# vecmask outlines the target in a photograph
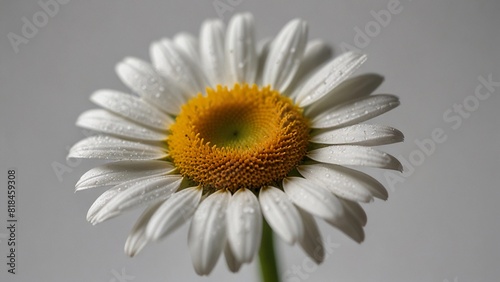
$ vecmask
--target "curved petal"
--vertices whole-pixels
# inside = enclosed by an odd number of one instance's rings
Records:
[[[142,161],[121,161],[109,163],[94,168],[83,174],[75,186],[77,191],[98,187],[116,185],[130,180],[153,175],[164,174],[172,172],[175,168],[171,163],[165,161],[151,160]]]
[[[241,267],[242,263],[242,261],[236,258],[229,244],[227,243],[224,248],[224,253],[227,265],[231,272],[235,273],[238,272]]]
[[[368,120],[384,113],[400,105],[398,97],[391,95],[373,95],[344,103],[322,113],[312,119],[311,128],[327,128],[345,126],[359,123]]]
[[[125,245],[124,250],[127,255],[133,257],[141,251],[145,246],[148,242],[148,237],[147,239],[145,230],[148,223],[151,217],[155,212],[162,202],[157,202],[146,209],[141,215],[135,224],[128,236]]]
[[[228,242],[230,245],[234,255],[239,262],[251,262],[259,249],[262,232],[262,216],[258,199],[251,191],[245,188],[241,188],[231,197],[227,212],[227,226]]]
[[[309,180],[299,177],[288,177],[283,180],[283,187],[285,192],[290,198],[295,205],[308,212],[321,218],[334,220],[335,218],[343,216],[343,208],[341,202],[328,190]]]
[[[309,73],[319,66],[325,62],[327,62],[330,58],[332,54],[332,49],[328,44],[321,40],[313,40],[307,43],[303,58],[301,62],[299,70],[296,77],[301,77]]]
[[[259,199],[264,217],[276,234],[280,236],[283,240],[289,244],[293,244],[303,238],[304,230],[303,223],[298,211],[285,193],[279,189],[274,187],[269,186],[261,188],[259,195]]]
[[[201,199],[202,193],[202,189],[198,187],[190,187],[175,193],[160,206],[152,217],[148,224],[146,232],[148,237],[155,241],[168,235],[179,227],[192,217]]]
[[[345,208],[347,212],[351,214],[358,222],[361,226],[365,226],[367,222],[367,216],[365,212],[359,203],[352,201],[340,198],[339,200],[341,201]]]
[[[168,134],[158,132],[132,122],[121,117],[106,110],[100,109],[93,109],[85,112],[80,115],[77,120],[76,125],[88,129],[121,137],[150,141],[159,141],[166,140]]]
[[[171,117],[165,114],[159,110],[140,99],[131,95],[112,90],[100,90],[92,94],[90,100],[96,104],[116,114],[146,126],[163,131],[167,129],[174,121]]]
[[[192,60],[179,50],[177,48],[174,42],[168,39],[162,39],[161,41],[153,42],[150,47],[150,54],[151,60],[154,66],[158,71],[161,74],[167,78],[170,84],[174,84],[183,89],[184,95],[187,98],[195,96],[196,94],[204,91],[205,82],[200,69],[196,66]]]
[[[376,167],[396,170],[401,171],[402,167],[401,163],[391,155],[369,147],[350,145],[335,145],[309,151],[307,154],[308,157],[319,162],[342,165],[365,166]]]
[[[322,98],[305,109],[305,115],[309,117],[314,117],[321,113],[345,102],[367,96],[371,94],[381,85],[384,80],[382,76],[372,73],[360,75],[347,79],[340,84],[327,96]]]
[[[266,62],[270,47],[271,43],[271,39],[270,38],[266,38],[258,41],[257,45],[258,63],[257,72],[257,76],[255,80],[256,84],[261,85],[262,85],[263,78],[262,76],[263,72]]]
[[[125,211],[145,204],[166,199],[179,188],[182,178],[181,176],[173,175],[161,175],[157,176],[150,176],[128,181],[118,185],[110,189],[115,191],[113,197],[106,202],[89,220],[93,225],[100,223]],[[96,201],[102,202],[99,198]],[[105,199],[108,199],[107,194]]]
[[[345,216],[334,221],[330,220],[326,221],[328,223],[333,226],[337,228],[356,242],[360,243],[365,239],[365,234],[363,228],[356,218],[350,213],[345,213]]]
[[[265,86],[269,85],[273,88],[283,93],[293,80],[299,68],[307,42],[307,23],[299,18],[291,21],[286,25],[282,29],[273,41],[270,48],[263,74],[263,83]]]
[[[314,217],[307,212],[300,209],[298,209],[302,219],[304,226],[304,234],[303,239],[299,242],[304,251],[309,255],[309,257],[319,264],[323,261],[325,257],[325,252],[322,237]]]
[[[199,44],[197,38],[190,34],[188,33],[183,32],[176,34],[173,40],[176,45],[177,46],[179,51],[184,52],[191,60],[195,62],[199,62]]]
[[[112,188],[111,188],[100,195],[94,202],[89,209],[86,216],[86,220],[92,223],[93,223],[96,216],[107,203],[109,203],[115,196],[119,194],[120,191],[116,189]],[[107,219],[120,215],[119,214],[121,213],[117,212],[116,212],[112,214],[108,212]]]
[[[376,197],[384,200],[388,198],[388,193],[382,184],[370,176],[359,171],[340,166],[330,164],[318,163],[319,164],[304,165],[300,165],[297,169],[302,176],[309,180],[329,189],[333,193],[342,198],[353,201],[366,202],[372,201],[373,197]]]
[[[164,111],[171,114],[177,114],[185,101],[181,90],[173,83],[168,81],[157,73],[150,64],[136,58],[129,57],[118,63],[115,69],[117,74],[124,84],[140,95],[146,101]]]
[[[404,136],[402,132],[394,128],[388,126],[364,124],[358,124],[338,129],[327,130],[313,136],[310,140],[310,142],[324,144],[330,144],[334,145],[341,144],[347,144],[369,146],[375,146],[400,142],[404,141]]]
[[[293,90],[303,81],[309,77],[312,73],[317,68],[330,59],[332,52],[331,47],[322,40],[314,40],[307,43],[301,63],[293,81],[291,83],[288,91],[294,93],[298,92]]]
[[[76,143],[70,150],[67,158],[89,158],[113,160],[148,160],[165,158],[167,155],[163,148],[132,141],[125,140],[108,136],[91,136]]]
[[[200,56],[201,62],[204,67],[205,74],[207,77],[211,86],[215,89],[218,84],[225,84],[226,80],[224,50],[224,23],[220,20],[216,19],[214,20],[206,20],[202,25],[200,33]]]
[[[255,38],[254,29],[254,20],[252,15],[248,13],[235,15],[229,22],[228,27],[225,48],[228,84],[231,85],[235,83],[245,83],[252,84],[254,83],[257,69],[257,59]]]
[[[299,92],[294,95],[299,106],[304,107],[310,105],[325,96],[330,94],[333,89],[346,79],[366,61],[366,55],[354,52],[348,52],[334,59],[315,73],[300,89]]]
[[[356,178],[353,178],[348,175],[344,175],[342,172],[335,170],[335,166],[326,164],[317,164],[313,165],[302,165],[297,168],[300,174],[304,176],[305,178],[318,184],[328,189],[337,196],[354,201],[369,202],[373,200],[373,197],[369,190],[364,186],[359,184]]]
[[[217,261],[226,243],[226,209],[231,196],[230,192],[224,190],[220,190],[212,194],[202,201],[195,213],[189,230],[188,241],[193,264],[196,272],[200,275],[207,275],[211,272]]]

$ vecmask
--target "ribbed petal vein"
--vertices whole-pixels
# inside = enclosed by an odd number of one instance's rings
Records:
[[[318,264],[324,260],[325,254],[322,237],[315,220],[313,216],[307,212],[300,209],[298,209],[302,219],[304,226],[304,234],[303,239],[299,241],[300,245],[309,256],[311,258]]]
[[[175,169],[173,164],[165,161],[151,160],[144,161],[119,161],[105,164],[94,168],[83,174],[75,186],[77,191],[92,188],[106,186],[116,185],[130,180],[152,175],[165,174],[171,172]]]
[[[283,93],[293,80],[299,68],[301,61],[307,42],[307,23],[300,19],[294,19],[286,25],[283,28],[273,41],[270,48],[263,74],[263,85],[270,85],[275,89]]]
[[[254,30],[254,22],[253,17],[250,13],[245,13],[234,16],[228,24],[228,28],[225,49],[228,80],[228,85],[232,85],[235,83],[244,83],[253,84],[255,81],[258,60],[257,59],[256,46]]]
[[[147,238],[145,230],[148,223],[151,217],[162,202],[157,202],[149,207],[143,212],[130,232],[125,243],[124,251],[128,256],[132,257],[139,253],[145,246],[148,242],[148,238]]]
[[[359,123],[368,120],[384,113],[400,105],[398,97],[391,95],[374,95],[372,96],[365,97],[336,106],[320,114],[312,119],[312,128],[327,128],[345,126]]]
[[[309,151],[307,154],[308,157],[319,162],[342,165],[364,166],[377,167],[402,171],[402,164],[395,158],[389,154],[369,147],[358,146],[354,145],[335,145]]]
[[[352,201],[369,202],[375,197],[385,200],[388,196],[388,193],[381,183],[372,177],[359,171],[336,165],[321,163],[308,165],[300,165],[297,169],[299,173],[309,180],[329,189],[332,192],[338,196]]]
[[[132,141],[125,140],[108,136],[91,136],[76,143],[69,151],[68,158],[89,158],[115,160],[144,160],[161,159],[167,156],[167,154],[163,148]]]
[[[169,125],[173,123],[174,120],[169,116],[139,98],[127,94],[112,90],[98,90],[91,96],[90,100],[96,104],[116,114],[143,125],[163,131],[167,129]]]
[[[325,219],[334,219],[337,217],[343,216],[343,210],[341,202],[327,189],[317,185],[316,183],[300,177],[288,177],[283,180],[283,187],[285,192],[290,198],[295,205],[312,214]]]
[[[126,138],[150,141],[159,141],[167,139],[167,134],[150,129],[121,117],[106,110],[100,109],[93,109],[85,112],[80,115],[77,120],[76,125],[81,127],[108,134]]]
[[[293,244],[302,239],[303,238],[304,230],[302,220],[297,210],[287,195],[279,189],[274,187],[269,186],[261,188],[259,195],[259,199],[264,217],[276,234],[289,244]]]
[[[122,212],[136,207],[140,205],[143,205],[168,198],[171,194],[177,190],[180,185],[182,178],[180,175],[161,175],[157,176],[152,176],[128,181],[109,189],[115,191],[112,198],[107,201],[92,218],[88,219],[92,224],[97,224]],[[96,201],[102,202],[99,198]],[[107,195],[105,199],[109,199]]]
[[[229,200],[231,196],[230,192],[224,190],[220,190],[212,194],[202,201],[195,213],[189,230],[188,241],[193,264],[195,271],[200,275],[207,275],[211,272],[217,261],[226,243],[226,211]]]
[[[168,235],[179,227],[192,217],[200,201],[202,194],[202,189],[198,187],[191,187],[175,193],[161,205],[152,217],[147,228],[147,236],[153,240],[157,240]]]
[[[145,100],[162,110],[171,114],[177,114],[185,101],[181,89],[173,83],[169,83],[165,78],[158,74],[150,64],[136,58],[127,57],[121,62],[117,64],[116,69],[117,74],[124,84],[140,95]]]
[[[188,98],[193,96],[200,92],[204,91],[205,82],[202,75],[201,70],[191,59],[178,49],[174,42],[168,39],[164,39],[152,43],[150,47],[150,55],[152,63],[159,73],[166,77],[171,84],[175,84],[182,89],[185,97]]]
[[[227,224],[228,241],[235,256],[239,262],[243,262],[250,263],[256,254],[259,248],[262,234],[262,216],[258,199],[251,191],[245,188],[242,188],[233,195],[229,203],[227,214],[228,226]]]
[[[366,59],[366,55],[354,52],[348,52],[334,59],[315,73],[300,89],[296,96],[296,102],[302,107],[310,105],[325,96],[331,94],[331,91],[352,74],[357,69],[361,66]]]
[[[211,87],[215,88],[217,84],[224,84],[226,80],[225,67],[224,35],[224,23],[220,20],[207,20],[202,25],[200,33],[200,58]]]
[[[402,132],[394,128],[388,126],[364,124],[357,124],[354,125],[338,129],[327,130],[313,136],[310,140],[310,142],[324,144],[338,145],[339,144],[348,144],[368,146],[375,146],[399,142],[403,141],[404,139]]]

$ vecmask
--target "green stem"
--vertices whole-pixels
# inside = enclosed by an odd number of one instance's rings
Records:
[[[278,273],[278,269],[274,246],[273,237],[273,232],[271,228],[265,220],[264,220],[261,244],[259,252],[259,257],[261,274],[263,282],[276,282],[280,281]]]

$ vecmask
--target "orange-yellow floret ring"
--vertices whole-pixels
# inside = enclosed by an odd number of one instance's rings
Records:
[[[255,85],[251,86],[235,84],[232,89],[220,86],[215,90],[208,88],[206,97],[199,94],[184,105],[174,124],[170,128],[170,134],[167,141],[171,158],[182,175],[209,189],[228,189],[233,192],[240,188],[257,189],[281,180],[300,163],[306,154],[309,136],[309,127],[300,107],[294,105],[292,101],[269,87],[259,88]]]

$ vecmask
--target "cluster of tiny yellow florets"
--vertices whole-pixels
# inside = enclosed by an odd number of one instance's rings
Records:
[[[216,90],[207,89],[207,96],[198,95],[184,105],[174,124],[170,128],[170,134],[167,140],[170,156],[182,175],[209,189],[228,189],[233,192],[240,188],[256,189],[280,181],[301,162],[306,153],[309,136],[309,129],[307,121],[302,114],[302,110],[288,98],[267,87],[259,89],[256,85],[250,86],[237,84],[231,89],[219,85]]]

